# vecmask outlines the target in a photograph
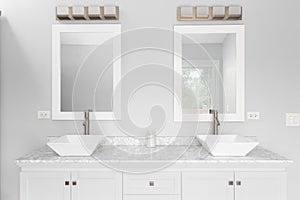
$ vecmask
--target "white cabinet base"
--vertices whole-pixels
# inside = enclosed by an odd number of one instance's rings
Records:
[[[100,171],[88,172],[84,171],[76,172],[71,171],[63,172],[53,172],[46,171],[42,172],[21,172],[20,183],[20,200],[91,200],[97,200],[101,199],[110,200],[122,200],[122,174],[117,172],[110,171],[98,172]]]
[[[180,195],[181,193],[181,173],[179,172],[158,172],[160,173],[143,174],[139,175],[125,174],[123,176],[123,194],[134,195]]]
[[[266,171],[262,172],[258,171],[253,172],[249,171],[245,172],[211,172],[213,171],[207,172],[203,171],[199,172],[193,171],[195,172],[182,172],[182,200],[199,200],[199,198],[209,200],[281,200],[287,200],[286,187],[286,172],[270,172]]]
[[[54,168],[48,167],[47,170],[39,168],[33,168],[29,171],[27,166],[27,171],[21,171],[20,178],[20,200],[103,200],[101,199],[110,200],[197,200],[201,199],[208,200],[287,200],[286,185],[286,171],[281,169],[276,170],[271,168],[268,170],[263,170],[256,168],[235,169],[231,170],[218,168],[204,169],[199,168],[191,170],[184,168],[169,169],[159,172],[147,174],[127,174],[103,168],[94,169],[82,167],[83,168],[68,168],[63,166]]]
[[[71,191],[70,187],[65,185],[66,183],[70,184],[70,174],[67,172],[24,172],[26,173],[21,172],[20,179],[20,200],[42,200],[40,199],[47,200],[70,200]]]
[[[97,200],[101,199],[110,200],[122,200],[122,176],[120,173],[110,172],[71,172],[72,179],[72,184],[75,180],[77,186],[72,186],[72,200]]]
[[[236,172],[235,175],[236,181],[236,185],[235,194],[236,200],[284,200],[287,198],[286,189],[286,174],[283,172]]]
[[[234,179],[234,172],[182,172],[182,200],[197,200],[201,199],[212,200],[234,200],[234,187],[233,183]]]

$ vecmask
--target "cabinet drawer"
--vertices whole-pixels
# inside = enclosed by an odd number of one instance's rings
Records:
[[[138,175],[124,174],[123,179],[123,190],[124,194],[157,194],[155,195],[162,194],[173,194],[171,195],[177,194],[181,194],[181,176],[180,172],[159,172],[161,173],[157,173]]]
[[[123,200],[181,200],[181,195],[124,195]]]

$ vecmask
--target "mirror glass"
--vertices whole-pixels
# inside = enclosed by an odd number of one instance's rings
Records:
[[[84,33],[86,34],[78,33],[61,33],[61,112],[82,112],[89,109],[98,112],[104,112],[112,111],[113,81],[113,72],[111,64],[113,57],[113,43],[111,39],[99,45],[100,42],[98,38],[101,38],[101,34]],[[101,85],[97,84],[98,80],[101,75]],[[96,98],[98,102],[94,102]]]
[[[175,66],[174,82],[175,90],[178,94],[180,108],[174,104],[175,116],[175,120],[201,120],[206,121],[210,120],[209,109],[217,109],[225,121],[244,121],[244,45],[243,26],[218,25],[214,26],[175,26],[174,41],[175,56],[174,60]]]
[[[83,113],[88,110],[92,110],[91,120],[114,120],[120,118],[120,101],[121,87],[120,83],[121,75],[121,61],[120,57],[121,47],[121,41],[120,37],[121,31],[121,24],[115,24],[56,24],[52,26],[52,120],[82,120],[84,117]]]
[[[188,34],[183,37],[182,44],[182,108],[185,113],[207,113],[209,108],[214,108],[218,109],[220,113],[224,111],[228,113],[234,113],[236,109],[235,100],[236,60],[236,34]],[[223,96],[226,96],[226,102],[224,102]]]

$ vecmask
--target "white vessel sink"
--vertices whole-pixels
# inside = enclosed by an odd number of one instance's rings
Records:
[[[197,135],[197,138],[203,147],[214,156],[245,156],[256,147],[259,143],[248,138],[236,135]]]
[[[48,146],[59,155],[62,156],[90,156],[95,150],[98,145],[104,138],[104,136],[96,135],[65,135],[47,143]]]

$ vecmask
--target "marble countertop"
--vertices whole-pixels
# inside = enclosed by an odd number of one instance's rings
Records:
[[[125,162],[168,162],[201,163],[254,163],[291,163],[292,161],[275,153],[258,146],[245,157],[212,157],[202,146],[198,145],[183,146],[179,145],[158,146],[155,148],[150,148],[140,145],[104,145],[98,147],[92,155],[88,157],[60,157],[52,150],[47,145],[16,160],[17,165],[28,164],[37,164],[76,163],[90,163],[105,162],[110,163],[116,162],[120,163]]]

